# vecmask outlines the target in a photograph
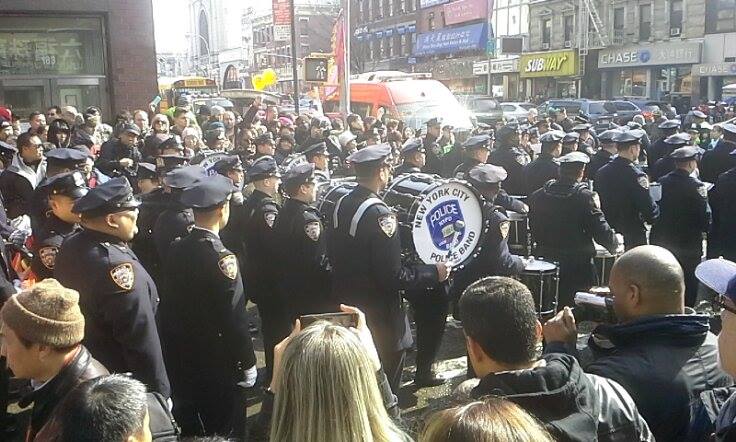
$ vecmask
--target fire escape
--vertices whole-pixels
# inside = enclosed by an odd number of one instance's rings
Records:
[[[578,0],[577,29],[577,44],[579,51],[579,71],[581,77],[585,75],[585,70],[586,58],[589,50],[603,48],[609,45],[609,41],[606,29],[601,19],[596,6],[594,0]]]

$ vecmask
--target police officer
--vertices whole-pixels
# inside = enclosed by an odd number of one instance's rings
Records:
[[[160,180],[156,168],[156,164],[145,162],[139,163],[138,176],[138,184],[140,195],[148,194],[161,188]]]
[[[494,203],[500,190],[501,184],[507,177],[507,173],[503,168],[487,164],[479,164],[468,172],[468,182],[479,191],[485,199],[482,207],[484,224],[488,227],[488,231],[479,247],[479,255],[463,268],[456,272],[452,284],[452,299],[457,299],[471,283],[487,276],[514,276],[522,272],[526,266],[523,258],[510,254],[507,241],[510,227],[510,223],[502,208]]]
[[[377,197],[391,179],[391,147],[388,143],[367,147],[352,154],[348,159],[355,167],[358,185],[337,203],[333,214],[326,214],[333,219],[328,237],[328,250],[332,271],[332,294],[337,301],[360,308],[366,315],[385,372],[394,393],[398,392],[406,349],[411,345],[411,334],[399,291],[403,289],[424,289],[436,286],[448,276],[449,268],[448,264],[405,266],[401,264],[401,246],[396,215]]]
[[[575,132],[569,132],[564,135],[562,142],[562,150],[561,155],[565,155],[572,152],[578,151],[579,133]]]
[[[588,165],[585,167],[585,180],[589,180],[592,181],[601,167],[608,163],[617,152],[615,142],[612,140],[618,131],[614,129],[610,130],[607,130],[598,135],[598,140],[600,144],[600,149],[593,154]]]
[[[578,151],[585,152],[588,156],[592,156],[599,148],[599,141],[593,133],[591,133],[592,126],[586,122],[579,122],[571,128],[574,132],[579,134],[578,145]]]
[[[138,183],[141,193],[137,195],[141,202],[139,209],[139,215],[137,220],[138,232],[129,245],[142,264],[157,284],[161,283],[160,262],[153,235],[155,224],[160,214],[165,210],[169,195],[165,193],[160,184],[159,174],[154,164],[141,162],[138,169]]]
[[[284,174],[282,189],[287,196],[276,220],[273,229],[277,279],[281,299],[287,304],[290,324],[301,315],[332,312],[339,311],[339,304],[330,298],[326,242],[320,212],[310,205],[316,200],[316,172],[313,164],[303,163],[294,166]]]
[[[183,190],[189,187],[206,176],[203,167],[196,165],[192,165],[174,169],[164,176],[164,192],[167,196],[165,203],[166,207],[158,217],[153,229],[153,238],[160,261],[168,255],[168,249],[174,240],[185,236],[189,233],[194,223],[191,209],[183,205],[179,199]]]
[[[80,306],[86,322],[84,344],[109,371],[121,373],[130,372],[151,390],[159,392],[167,399],[170,395],[170,387],[164,363],[155,319],[159,298],[156,286],[127,244],[136,234],[136,220],[140,203],[133,195],[133,190],[126,178],[118,177],[97,186],[75,202],[72,210],[81,216],[82,230],[67,237],[60,248],[55,260],[54,277],[64,286],[79,291]]]
[[[691,144],[692,138],[688,133],[678,133],[667,137],[664,141],[664,156],[655,163],[652,169],[649,170],[649,175],[653,180],[658,181],[662,177],[676,169],[676,159],[670,156],[675,150]]]
[[[420,173],[426,164],[426,153],[421,138],[413,138],[406,141],[402,146],[401,153],[402,164],[395,169],[394,174],[396,176],[404,174],[415,173]]]
[[[37,281],[53,277],[56,257],[63,240],[77,230],[80,219],[79,214],[72,212],[73,204],[88,192],[84,175],[78,170],[57,175],[45,182],[42,188],[48,198],[49,211],[43,229],[34,235],[33,248],[33,258],[31,262],[31,267]]]
[[[561,155],[562,149],[562,144],[565,134],[560,131],[554,130],[547,132],[540,136],[541,150],[540,155],[532,162],[525,167],[524,174],[526,193],[524,194],[530,195],[535,191],[542,187],[547,181],[557,178],[559,173],[559,165],[556,159]]]
[[[426,122],[427,132],[423,140],[423,144],[426,154],[426,165],[424,169],[425,173],[440,175],[443,168],[442,159],[444,152],[438,141],[441,135],[442,122],[442,118],[432,118]]]
[[[245,215],[244,219],[245,263],[244,281],[247,297],[257,304],[261,323],[267,373],[265,382],[270,382],[273,366],[273,347],[289,334],[291,326],[288,310],[284,304],[284,300],[280,299],[277,284],[276,268],[277,264],[274,255],[275,239],[273,229],[280,207],[274,199],[280,182],[280,175],[275,160],[269,156],[263,156],[256,160],[246,171],[246,183],[254,184],[254,191],[248,198],[243,208]]]
[[[634,247],[647,244],[645,222],[651,223],[659,214],[659,210],[652,198],[649,191],[649,181],[645,173],[634,164],[640,154],[640,141],[643,134],[642,130],[625,130],[615,135],[614,139],[617,149],[617,156],[599,170],[594,181],[596,191],[600,196],[603,211],[608,222],[617,232],[623,234],[626,251]]]
[[[122,123],[119,129],[119,134],[117,140],[112,140],[101,149],[100,155],[96,162],[96,166],[101,172],[110,177],[125,176],[134,183],[136,174],[137,164],[143,159],[137,146],[140,135],[140,130],[134,123]]]
[[[508,176],[504,183],[504,187],[509,194],[514,195],[525,195],[524,169],[531,161],[530,157],[519,147],[520,137],[520,132],[517,124],[508,124],[499,129],[496,136],[495,150],[490,153],[488,162],[494,165],[502,167],[507,172]]]
[[[595,193],[590,190],[586,184],[582,183],[585,165],[589,163],[590,158],[582,152],[572,152],[559,158],[560,164],[560,177],[549,182],[528,197],[530,230],[537,246],[535,254],[558,262],[560,267],[559,292],[559,306],[573,306],[574,292],[585,291],[598,284],[592,260],[596,253],[593,239],[614,254],[618,245],[615,234],[606,221]]]
[[[714,187],[709,191],[709,199],[713,215],[713,225],[708,237],[707,254],[709,258],[715,258],[722,256],[729,260],[736,261],[736,237],[733,233],[736,229],[736,165],[727,171],[719,175]],[[736,159],[736,149],[729,154]]]
[[[675,170],[662,177],[659,181],[662,187],[662,196],[659,202],[660,214],[652,227],[650,235],[651,243],[664,247],[671,251],[681,264],[685,277],[685,304],[692,308],[696,301],[698,286],[694,272],[702,257],[703,233],[709,230],[711,215],[707,197],[707,190],[704,184],[692,175],[697,169],[697,159],[703,150],[694,146],[685,146],[677,149],[670,154],[676,166]]]
[[[719,140],[713,149],[706,152],[703,156],[700,166],[700,177],[703,181],[713,183],[717,181],[719,175],[733,167],[736,166],[736,157],[729,154],[736,149],[736,124],[732,123],[727,123],[722,125],[723,133],[723,138]]]
[[[482,134],[469,137],[462,145],[465,153],[463,162],[454,169],[453,176],[458,179],[467,179],[467,172],[477,165],[487,163],[491,150],[491,145],[493,138],[487,134]]]
[[[238,190],[230,179],[220,174],[196,183],[183,191],[180,199],[183,204],[193,209],[195,225],[188,235],[172,244],[165,265],[166,294],[163,298],[160,311],[162,333],[167,350],[166,355],[174,393],[174,413],[184,435],[238,434],[242,429],[234,425],[238,417],[234,406],[238,383],[248,379],[251,387],[255,381],[255,356],[249,329],[242,278],[236,256],[224,246],[218,234],[228,222],[231,194]]]
[[[246,213],[244,208],[245,202],[244,197],[241,190],[245,183],[245,177],[244,170],[241,159],[235,155],[231,155],[216,162],[213,166],[213,170],[220,175],[227,177],[232,180],[234,185],[239,190],[234,192],[229,200],[229,219],[226,225],[220,230],[219,235],[225,247],[233,253],[237,257],[241,272],[242,274],[244,270],[245,254],[245,241],[244,243]]]
[[[665,140],[669,137],[676,134],[681,124],[680,120],[666,120],[662,122],[657,126],[660,136],[655,142],[651,144],[647,157],[649,170],[653,170],[654,166],[658,160],[670,153],[669,147],[665,144]]]
[[[325,141],[319,141],[316,143],[308,146],[304,149],[303,153],[307,161],[315,166],[315,177],[319,183],[325,183],[330,181],[330,172],[329,168],[330,160],[330,155],[328,151],[327,144]]]

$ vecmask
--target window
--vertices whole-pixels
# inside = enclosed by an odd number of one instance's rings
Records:
[[[400,36],[400,55],[409,55],[411,51],[409,50],[411,49],[408,43],[408,34],[404,34]]]
[[[427,19],[428,21],[428,30],[431,31],[435,30],[436,28],[435,18],[435,14],[434,12],[430,12]]]
[[[680,35],[682,27],[683,21],[683,0],[671,0],[670,5],[670,36],[676,36]]]
[[[299,20],[299,24],[300,36],[308,36],[309,34],[309,19],[307,18],[300,18]]]
[[[382,1],[380,0],[374,0],[373,7],[374,11],[374,19],[382,19],[383,17],[383,12]]]
[[[623,30],[624,28],[625,15],[625,11],[623,7],[619,7],[614,9],[613,14],[613,30]]]
[[[388,37],[386,40],[386,49],[387,57],[389,57],[389,58],[394,56],[394,48],[393,43],[394,41],[393,37]]]
[[[639,40],[642,41],[649,40],[651,36],[651,7],[650,3],[645,5],[640,5],[639,10],[640,14],[639,19]]]
[[[614,95],[632,97],[647,97],[647,69],[622,69],[619,76],[614,78],[614,85],[613,89]]]
[[[392,15],[393,9],[392,4],[392,0],[383,0],[383,10],[385,13],[386,17],[388,17]]]
[[[542,20],[542,42],[548,44],[550,43],[551,39],[551,19],[547,18]]]
[[[708,0],[706,3],[706,33],[711,33],[732,32],[736,31],[736,0]]]
[[[565,42],[574,40],[573,39],[574,25],[574,15],[565,15],[564,18],[564,38]]]

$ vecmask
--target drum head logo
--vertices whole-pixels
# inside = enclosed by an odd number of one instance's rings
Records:
[[[435,206],[427,213],[425,221],[430,233],[434,246],[438,249],[445,251],[449,251],[454,242],[458,242],[462,241],[464,232],[464,219],[460,203],[457,199],[443,201],[443,202]],[[456,232],[456,225],[457,221],[462,221],[462,228]]]

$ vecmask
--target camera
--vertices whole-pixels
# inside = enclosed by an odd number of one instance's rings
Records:
[[[575,308],[574,313],[576,321],[586,321],[612,323],[618,322],[617,321],[613,307],[613,300],[607,288],[599,287],[594,287],[588,292],[577,292],[574,297]]]

